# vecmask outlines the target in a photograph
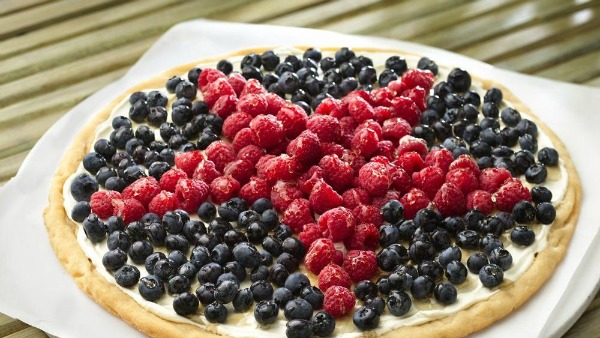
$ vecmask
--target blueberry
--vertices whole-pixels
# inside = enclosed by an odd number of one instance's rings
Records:
[[[481,221],[480,226],[480,231],[485,234],[492,234],[496,236],[499,236],[504,230],[504,222],[499,218],[495,216],[491,216]]]
[[[432,60],[426,57],[422,57],[418,62],[417,64],[417,68],[423,70],[427,70],[431,71],[434,75],[438,75],[438,67],[436,63]]]
[[[102,263],[105,268],[110,271],[118,270],[120,268],[127,262],[127,255],[121,248],[115,248],[117,249],[110,250],[105,253],[102,258]]]
[[[138,268],[132,265],[126,264],[120,268],[116,271],[114,275],[116,283],[122,287],[129,288],[137,284],[140,278],[140,272]]]
[[[91,208],[89,203],[86,201],[79,201],[74,205],[72,210],[71,213],[71,218],[76,222],[82,222],[89,216],[91,212]]]
[[[195,67],[195,68],[190,69],[187,74],[187,77],[190,82],[194,83],[198,83],[198,79],[202,71],[202,69],[200,68]]]
[[[527,201],[519,201],[513,208],[512,213],[514,220],[518,223],[525,224],[530,223],[534,221],[536,216],[536,209],[533,204]]]
[[[91,213],[84,219],[83,224],[83,228],[86,235],[89,240],[93,243],[98,243],[103,241],[106,237],[107,232],[106,225],[100,220],[96,214]]]
[[[405,290],[403,291],[409,290],[412,285],[413,281],[413,277],[408,272],[400,270],[396,270],[387,276],[387,282],[391,290]]]
[[[515,167],[517,174],[521,175],[525,173],[528,168],[535,164],[535,158],[532,152],[528,150],[520,150],[514,154]]]
[[[419,275],[426,275],[430,277],[435,281],[439,281],[444,275],[444,270],[440,264],[436,261],[428,260],[423,260],[418,266],[418,271]]]
[[[323,311],[318,311],[313,317],[311,321],[313,328],[313,332],[316,336],[321,337],[325,337],[330,336],[333,332],[335,328],[335,320],[332,315],[327,312]]]
[[[500,115],[502,122],[506,125],[510,127],[514,127],[518,124],[521,119],[521,116],[519,112],[512,108],[508,107],[504,109],[503,109]]]
[[[206,233],[208,234],[203,234],[199,236],[197,236],[196,240],[196,244],[200,246],[203,246],[210,250],[211,250],[218,244],[222,242],[222,239],[221,239],[214,234],[210,233]]]
[[[224,266],[224,272],[227,273],[231,273],[235,275],[239,281],[242,281],[246,279],[247,275],[246,269],[240,264],[236,261],[229,261],[231,262],[227,262]]]
[[[243,242],[236,245],[233,249],[233,255],[238,262],[245,268],[254,268],[260,264],[260,255],[257,249],[251,244],[247,242]]]
[[[283,251],[290,254],[294,257],[299,260],[303,259],[306,252],[306,250],[303,244],[298,238],[294,237],[288,237],[282,242]]]
[[[195,313],[198,309],[199,305],[199,301],[197,297],[192,293],[188,292],[184,292],[176,296],[173,302],[173,308],[177,314],[184,316]]]
[[[530,166],[525,172],[525,176],[527,181],[531,183],[539,184],[544,182],[546,180],[547,176],[547,169],[545,165],[541,163],[540,163]]]
[[[391,292],[392,288],[389,281],[389,275],[383,275],[378,278],[376,282],[377,288],[380,293],[384,295],[388,295]]]
[[[382,297],[376,296],[376,297],[365,299],[364,304],[365,306],[369,306],[375,309],[380,315],[384,313],[385,307],[386,305],[385,301]]]
[[[491,88],[487,90],[484,96],[484,102],[492,102],[497,105],[499,105],[502,101],[503,97],[503,93],[500,89],[495,87],[491,87]]]
[[[190,285],[190,281],[187,277],[179,275],[173,275],[172,277],[168,279],[167,286],[167,292],[171,295],[181,294],[181,293],[189,291]]]
[[[387,307],[390,311],[390,313],[396,316],[402,316],[407,313],[410,309],[412,305],[412,301],[406,292],[402,291],[394,290],[389,295],[388,299],[386,303]],[[417,298],[417,296],[413,294],[414,297]]]
[[[252,292],[254,300],[258,302],[271,299],[274,291],[273,287],[270,283],[265,280],[259,280],[251,283],[250,289]]]
[[[210,252],[207,247],[201,246],[197,246],[195,247],[194,247],[191,253],[189,261],[194,264],[197,268],[199,268],[211,262]]]
[[[434,260],[436,253],[436,251],[432,243],[421,240],[417,240],[411,244],[408,251],[411,259],[414,263],[420,263],[425,260]]]
[[[452,261],[446,265],[445,275],[450,282],[454,284],[461,284],[466,280],[467,276],[467,269],[464,264],[459,261],[455,260],[456,261]]]
[[[248,240],[246,236],[243,232],[236,230],[229,230],[223,235],[223,240],[226,245],[230,247],[233,247],[238,244],[242,242],[247,242]]]
[[[225,323],[228,313],[227,308],[221,303],[216,301],[209,304],[205,307],[204,314],[206,320],[212,323]]]
[[[279,224],[274,230],[274,236],[282,241],[286,238],[290,237],[292,235],[292,231],[290,227],[284,224]]]
[[[254,317],[257,322],[262,325],[271,324],[275,322],[277,318],[279,310],[279,306],[275,302],[271,300],[263,300],[257,303],[254,310]]]
[[[264,87],[268,89],[270,86],[275,85],[278,83],[279,78],[280,77],[275,74],[269,73],[265,74],[264,73],[263,79],[261,83],[263,86]]]
[[[232,63],[225,59],[222,59],[217,63],[216,68],[220,71],[226,75],[228,75],[233,71],[233,67]]]
[[[350,63],[349,62],[345,62],[339,66],[340,73],[343,78],[354,77],[356,74],[356,70],[354,66]]]
[[[488,288],[492,288],[498,286],[503,282],[504,276],[503,270],[498,265],[489,263],[483,266],[479,272],[479,278],[483,285]]]
[[[434,289],[434,296],[438,302],[445,305],[449,305],[455,303],[457,298],[457,291],[454,285],[447,282],[443,282],[436,285]]]
[[[289,276],[289,273],[285,266],[281,264],[273,264],[268,270],[268,280],[277,286],[284,286],[286,281]],[[263,278],[261,277],[261,279],[265,279]]]
[[[223,272],[223,268],[217,263],[212,262],[206,264],[200,268],[197,276],[198,280],[202,283],[210,282],[216,284],[218,278]]]
[[[303,338],[312,337],[313,333],[313,329],[312,324],[310,320],[302,319],[293,319],[286,323],[286,338]]]
[[[531,195],[534,203],[538,204],[540,203],[547,202],[551,202],[552,198],[552,193],[548,188],[540,186],[536,186],[531,189]]]
[[[300,85],[300,81],[297,74],[296,74],[292,72],[284,72],[280,77],[278,81],[278,85],[281,90],[285,93],[288,94],[292,94],[298,90]]]
[[[163,107],[154,107],[150,108],[147,116],[147,120],[149,124],[153,126],[158,127],[167,121],[167,117],[168,115],[167,110]]]
[[[262,243],[263,249],[270,253],[273,256],[279,256],[282,252],[283,254],[283,248],[282,241],[278,238],[274,236],[268,236],[263,239]]]
[[[545,165],[550,166],[556,166],[558,163],[559,156],[557,151],[553,148],[545,147],[541,149],[540,149],[537,156],[538,156],[538,161]]]
[[[452,216],[445,218],[442,222],[442,227],[451,233],[456,233],[461,231],[465,229],[466,225],[464,219],[460,217],[456,216]]]
[[[153,301],[157,300],[165,293],[165,289],[163,281],[158,277],[154,275],[147,275],[149,276],[142,277],[139,281],[138,290],[141,296],[145,299],[149,301]]]
[[[198,209],[197,213],[202,221],[207,222],[212,221],[216,215],[216,208],[213,203],[207,202],[203,202]]]
[[[194,263],[190,262],[186,262],[177,268],[177,274],[178,274],[187,278],[191,280],[195,279],[198,269]]]
[[[315,61],[315,62],[319,62],[322,58],[322,53],[320,49],[311,47],[311,48],[306,49],[304,53],[303,54],[303,58],[306,59],[311,59]]]
[[[150,109],[149,104],[150,103],[144,100],[137,100],[130,108],[128,114],[129,118],[135,122],[140,123],[144,122],[149,114]]]
[[[313,309],[317,309],[322,308],[324,300],[324,295],[322,291],[318,287],[314,286],[305,286],[301,291],[299,297],[307,301],[311,305]]]
[[[293,273],[289,275],[289,276],[286,280],[284,286],[288,289],[295,295],[297,295],[301,292],[304,287],[309,286],[311,286],[310,281],[306,275],[301,273]]]
[[[222,239],[225,233],[230,230],[233,230],[231,223],[220,217],[218,217],[209,222],[208,229],[210,233],[216,236],[221,239]]]
[[[400,237],[400,233],[397,227],[393,225],[389,224],[385,224],[380,227],[379,234],[379,243],[382,247],[386,247],[394,243],[398,242],[398,241]]]
[[[184,236],[180,234],[168,234],[165,239],[165,247],[169,250],[179,250],[185,253],[187,253],[189,249],[190,244]]]
[[[298,70],[302,67],[302,63],[300,59],[295,55],[289,55],[285,57],[284,62],[289,64],[292,65],[293,69],[294,72]]]
[[[456,234],[456,244],[461,248],[471,250],[477,249],[479,246],[480,235],[476,231],[472,230],[464,230]]]
[[[172,76],[172,77],[168,79],[165,85],[166,88],[169,93],[174,93],[177,85],[178,84],[183,81],[185,81],[180,77],[176,76]]]
[[[482,129],[479,125],[474,124],[470,124],[465,127],[465,128],[462,134],[462,138],[464,139],[466,143],[471,144],[477,140],[478,140]]]
[[[357,80],[353,77],[349,77],[343,79],[340,84],[340,88],[342,92],[343,95],[346,95],[357,88],[358,84]]]
[[[92,194],[98,190],[99,186],[95,179],[86,173],[82,173],[75,176],[71,183],[70,190],[72,196],[77,202],[81,201],[85,201],[89,202]]]
[[[232,255],[231,251],[227,245],[223,243],[218,243],[211,251],[211,259],[215,262],[222,266],[226,264],[232,257]]]
[[[461,261],[462,256],[462,252],[459,247],[455,246],[451,246],[442,251],[439,255],[438,260],[442,267],[446,267],[451,261]]]
[[[146,177],[146,175],[145,171],[142,167],[135,165],[126,168],[122,176],[124,180],[127,184],[130,184],[139,179],[139,178]]]
[[[370,85],[374,84],[377,80],[377,74],[375,68],[371,66],[366,66],[361,68],[358,74],[358,82],[362,85]]]
[[[442,220],[442,215],[438,212],[434,210],[425,208],[418,211],[414,219],[415,224],[426,232],[430,232],[434,230],[439,226],[441,226]]]
[[[375,329],[379,324],[380,318],[380,313],[371,306],[362,306],[354,312],[353,317],[353,322],[356,327],[360,330],[364,331],[371,330]]]
[[[400,239],[403,240],[410,240],[417,229],[418,228],[414,222],[413,220],[405,220],[398,225],[398,229],[400,233]]]
[[[490,156],[484,156],[476,160],[479,168],[482,170],[487,168],[491,168],[494,167],[494,159]]]
[[[266,71],[274,71],[276,67],[280,62],[280,58],[274,51],[270,50],[266,51],[260,55],[261,64]]]
[[[186,222],[185,223],[182,230],[183,234],[188,241],[188,242],[193,243],[196,241],[196,236],[207,233],[206,225],[203,222],[195,220],[190,220]]]
[[[215,301],[215,297],[214,297],[216,290],[215,284],[208,282],[202,284],[197,288],[195,292],[202,305],[205,306]]]
[[[525,119],[521,119],[517,124],[515,128],[518,130],[521,136],[528,134],[534,137],[537,137],[538,131],[537,125],[533,122],[531,120]]]
[[[493,249],[489,255],[489,262],[498,266],[505,271],[509,269],[512,266],[513,260],[512,256],[509,251],[500,247],[496,247],[498,248]]]
[[[430,276],[425,275],[415,278],[411,287],[411,293],[415,299],[424,299],[430,296],[433,291],[434,287],[434,281]]]
[[[397,265],[402,263],[401,257],[398,252],[388,247],[389,248],[383,248],[377,255],[378,266],[384,271],[392,271]]]
[[[392,223],[396,223],[403,219],[403,210],[404,212],[403,205],[398,200],[392,199],[387,202],[381,207],[380,212],[386,222]]]
[[[273,300],[279,307],[283,307],[290,301],[294,299],[292,292],[288,289],[284,287],[280,287],[280,288],[275,289],[273,295]]]
[[[445,229],[440,227],[438,228],[437,228],[432,232],[430,237],[436,251],[440,251],[450,247],[452,241],[450,233]]]
[[[538,148],[538,144],[537,139],[533,136],[529,134],[525,134],[519,138],[519,144],[521,148],[521,149],[530,151],[530,152],[534,153],[536,152]]]
[[[304,299],[300,298],[296,298],[288,302],[284,307],[284,315],[288,320],[297,319],[303,319],[307,320],[311,319],[313,310],[312,306],[309,302]]]
[[[472,122],[475,122],[478,114],[477,108],[481,103],[481,98],[479,94],[477,92],[473,91],[466,91],[463,95],[463,99],[465,103],[465,107],[470,106],[470,112],[474,114],[467,119]]]
[[[227,303],[232,302],[235,297],[237,292],[238,292],[239,288],[238,284],[231,280],[225,280],[220,282],[216,285],[215,294],[215,300],[222,303]]]
[[[388,69],[393,70],[395,74],[402,75],[408,68],[407,69],[407,64],[405,59],[399,56],[392,56],[385,60],[385,67]]]
[[[249,288],[245,288],[237,291],[232,301],[232,304],[236,312],[244,312],[246,311],[252,306],[253,302],[253,297],[251,292]]]
[[[248,226],[247,231],[247,233],[246,233],[249,241],[254,244],[258,244],[261,243],[268,234],[269,229],[267,227],[263,222],[255,221],[257,222],[253,222]]]
[[[469,73],[463,69],[455,68],[448,74],[447,81],[452,87],[455,91],[460,92],[465,92],[470,88],[471,84],[471,77]]]
[[[259,82],[262,81],[262,74],[259,68],[254,66],[248,65],[244,65],[246,66],[243,66],[241,74],[248,80],[251,79],[255,79],[259,81]]]
[[[542,224],[550,224],[555,221],[556,216],[556,212],[555,208],[551,203],[547,202],[542,202],[537,205],[536,219]]]
[[[480,269],[485,265],[489,263],[488,259],[483,252],[476,252],[472,254],[471,254],[467,260],[467,266],[470,272],[475,273],[479,273]]]
[[[488,233],[480,239],[480,247],[483,252],[488,255],[492,252],[491,251],[499,247],[503,249],[504,245],[501,239],[496,235]]]

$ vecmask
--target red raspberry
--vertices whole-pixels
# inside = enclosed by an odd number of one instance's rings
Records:
[[[421,112],[418,106],[409,98],[404,97],[400,96],[401,97],[395,97],[392,101],[392,108],[395,110],[393,116],[402,118],[408,122],[413,127],[419,124]]]
[[[402,96],[410,98],[417,106],[422,112],[426,109],[426,105],[425,101],[426,97],[426,92],[422,87],[418,86],[417,87],[410,89],[407,90],[402,93]]]
[[[335,155],[339,157],[343,156],[344,148],[344,147],[336,143],[324,142],[320,143],[320,147],[321,153],[323,156],[328,155]]]
[[[179,201],[175,195],[176,194],[166,191],[162,191],[153,198],[149,204],[148,209],[149,212],[154,213],[161,217],[168,211],[175,210],[179,208]]]
[[[273,93],[268,93],[264,96],[266,97],[267,105],[267,114],[272,115],[276,115],[282,107],[288,104],[287,101],[278,95]]]
[[[340,100],[333,98],[328,97],[321,101],[321,102],[315,111],[315,114],[329,115],[339,119],[345,116],[347,116],[347,112],[344,108]]]
[[[489,215],[493,210],[494,204],[492,200],[492,196],[489,192],[482,190],[476,190],[471,192],[467,196],[467,210],[478,210],[485,214],[485,215]]]
[[[294,179],[296,175],[295,174],[292,168],[292,163],[290,157],[284,154],[279,156],[274,157],[265,162],[262,166],[258,167],[258,176],[265,179],[269,185],[273,185],[280,180],[285,180],[285,181]]]
[[[332,262],[334,255],[336,251],[334,244],[332,240],[328,238],[318,238],[311,244],[306,254],[304,259],[304,263],[307,269],[314,274],[318,275],[323,268]]]
[[[376,207],[379,211],[383,206],[383,205],[389,201],[390,200],[400,200],[402,196],[402,194],[397,191],[393,190],[389,190],[386,194],[385,196],[379,197],[374,198],[372,202],[372,206]],[[381,221],[382,225],[383,221]]]
[[[138,201],[134,199],[114,199],[113,202],[114,209],[113,210],[113,215],[118,216],[122,218],[125,224],[128,224],[132,222],[137,221],[146,213],[146,210],[142,204]]]
[[[212,161],[208,160],[203,160],[198,166],[194,172],[193,179],[201,180],[208,184],[212,183],[214,179],[222,175],[220,171],[216,169],[216,165]],[[165,190],[169,190],[162,186],[162,177],[161,179],[161,187]],[[168,191],[175,191],[174,186],[172,190]]]
[[[238,132],[244,128],[248,127],[251,120],[252,120],[252,116],[246,113],[242,112],[234,113],[225,119],[223,124],[222,131],[222,135],[228,139],[233,140]]]
[[[451,183],[444,183],[440,189],[437,193],[433,201],[438,211],[445,217],[450,216],[460,216],[464,214],[466,210],[466,200],[465,196],[458,187]]]
[[[246,94],[248,95],[241,96],[237,104],[237,111],[249,114],[250,116],[255,117],[261,114],[266,114],[267,106],[268,106],[265,94]]]
[[[435,167],[426,167],[420,171],[412,174],[412,181],[415,187],[425,192],[429,199],[433,199],[439,189],[445,181],[445,177],[444,173],[441,168]]]
[[[452,183],[458,187],[462,191],[465,196],[471,192],[479,188],[479,183],[477,177],[472,173],[470,169],[464,168],[460,168],[449,171],[446,176],[446,183]]]
[[[296,138],[300,133],[306,129],[306,123],[308,119],[307,115],[303,108],[299,106],[294,104],[290,104],[281,108],[277,114],[277,118],[282,124],[286,134],[286,138],[292,139]]]
[[[374,118],[379,124],[383,124],[383,122],[391,118],[392,118],[393,113],[394,113],[392,108],[391,107],[383,106],[376,106],[378,107],[374,107]]]
[[[511,180],[501,186],[494,195],[495,201],[496,206],[500,211],[511,212],[515,204],[521,200],[532,201],[532,198],[529,189],[523,186],[521,182],[517,179]]]
[[[373,155],[373,156],[380,157],[384,157],[389,160],[394,158],[395,156],[395,148],[394,144],[390,141],[386,140],[381,140],[383,141],[378,142],[377,150]]]
[[[120,192],[109,190],[99,190],[101,191],[94,192],[91,196],[90,203],[91,211],[97,215],[100,219],[105,219],[113,215],[113,200],[122,199]]]
[[[383,106],[390,107],[391,105],[391,101],[395,95],[395,93],[390,89],[386,87],[382,87],[374,89],[370,92],[370,96],[374,106]]]
[[[460,168],[466,168],[472,171],[472,172],[476,177],[480,177],[481,172],[477,164],[473,158],[466,154],[462,154],[464,155],[461,155],[455,160],[451,163],[448,169],[452,170]]]
[[[177,183],[180,179],[187,178],[187,174],[182,170],[178,168],[171,168],[161,176],[159,183],[161,189],[171,192],[175,192],[175,187]],[[195,178],[195,173],[194,176]]]
[[[425,91],[429,91],[432,87],[434,82],[435,76],[433,73],[428,70],[412,69],[404,73],[402,77],[402,81],[404,85],[405,85],[407,89],[414,88],[418,86],[422,87]]]
[[[379,225],[383,224],[383,219],[380,213],[380,208],[373,205],[366,205],[362,204],[355,207],[352,211],[352,213],[355,218],[357,223],[370,223],[374,224]]]
[[[145,208],[148,205],[154,196],[155,196],[162,190],[157,180],[153,177],[143,177],[138,179],[123,190],[121,194],[123,199],[137,199]]]
[[[365,159],[362,156],[355,152],[350,150],[345,150],[341,158],[344,162],[349,163],[353,170],[355,175],[358,175],[359,172],[362,167],[363,166],[367,163]]]
[[[250,145],[256,145],[256,134],[249,128],[243,128],[235,135],[233,140],[232,145],[234,152],[238,152],[242,149]],[[264,149],[259,147],[262,151],[264,154]]]
[[[271,200],[274,206],[278,211],[282,211],[286,210],[293,200],[305,197],[302,192],[297,185],[298,184],[291,182],[279,181],[271,188]]]
[[[244,88],[239,96],[240,98],[245,96],[249,94],[265,94],[266,90],[258,80],[254,79],[249,79],[246,83],[245,87]]]
[[[275,155],[267,154],[259,158],[259,159],[256,164],[257,172],[258,173],[264,172],[264,171],[266,168],[266,164],[269,160],[274,158],[276,157]]]
[[[198,165],[204,158],[201,151],[197,150],[193,150],[195,151],[190,151],[181,153],[177,153],[174,160],[176,167],[184,171],[187,175],[187,177],[192,177],[193,174]]]
[[[331,263],[322,269],[318,276],[318,285],[321,290],[325,292],[325,291],[334,286],[340,286],[346,288],[350,288],[352,283],[350,276],[341,266]]]
[[[386,166],[380,163],[373,162],[369,162],[362,167],[359,172],[359,183],[361,187],[368,191],[371,196],[380,196],[384,195],[389,188],[391,183],[388,170]]]
[[[357,282],[370,279],[377,273],[378,267],[377,258],[374,252],[369,250],[350,250],[344,260],[344,267],[353,281]]]
[[[380,140],[382,136],[382,128],[379,123],[378,123],[374,120],[370,119],[365,121],[360,124],[355,128],[354,133],[355,134],[362,130],[367,128],[371,129],[376,132],[377,135]]]
[[[398,117],[394,117],[386,120],[383,122],[382,131],[382,139],[393,141],[392,142],[397,145],[400,139],[406,136],[411,134],[412,130],[411,126],[407,121],[402,118]]]
[[[342,194],[343,202],[344,207],[351,209],[353,209],[357,206],[363,204],[368,204],[371,202],[371,198],[366,190],[362,188],[354,188],[347,190]]]
[[[410,219],[414,218],[417,212],[422,209],[427,207],[430,202],[426,195],[423,191],[416,188],[411,188],[405,195],[401,197],[400,201],[404,208],[404,219]]]
[[[310,203],[314,211],[318,214],[322,214],[328,210],[341,206],[343,202],[342,198],[330,185],[323,181],[320,181],[316,183],[311,191],[309,198]]]
[[[404,170],[409,174],[419,171],[425,167],[425,164],[421,156],[417,152],[412,151],[406,152],[398,156],[398,157],[394,162],[394,164],[400,167]]]
[[[201,91],[205,91],[206,90],[206,86],[220,78],[226,78],[225,74],[220,71],[216,69],[210,68],[205,68],[200,74],[198,80],[198,87]]]
[[[236,96],[239,96],[243,90],[245,86],[247,81],[241,73],[235,72],[231,72],[228,77],[227,80],[230,84],[234,90],[236,94]]]
[[[399,80],[392,81],[388,84],[387,88],[388,88],[398,95],[405,91],[407,88],[406,84],[402,82],[402,79],[397,79]]]
[[[248,204],[252,204],[257,200],[261,198],[270,198],[270,188],[265,179],[254,176],[250,178],[249,182],[244,185],[240,188],[239,196],[245,200]]]
[[[335,242],[342,242],[352,234],[356,225],[355,220],[350,210],[343,207],[338,207],[327,211],[320,216],[318,222],[319,227],[324,236],[329,238]]]
[[[236,156],[234,149],[231,145],[223,141],[219,140],[212,143],[206,148],[205,153],[208,160],[213,161],[217,170],[222,171],[227,164],[232,161],[235,160]]]
[[[264,149],[252,144],[251,144],[244,147],[237,152],[237,159],[241,159],[250,161],[252,164],[256,164],[258,161],[265,153]]]
[[[286,152],[289,156],[293,157],[296,162],[303,168],[308,168],[314,164],[318,163],[321,156],[321,152],[319,139],[316,134],[309,130],[305,130],[288,144]]]
[[[309,248],[314,242],[322,237],[322,235],[317,224],[315,223],[308,223],[303,226],[302,231],[298,234],[298,238],[303,244],[305,248]]]
[[[445,173],[447,173],[450,165],[454,160],[452,153],[446,149],[441,148],[439,149],[434,149],[429,152],[426,156],[424,162],[426,166],[435,166],[440,168]]]
[[[354,90],[344,97],[342,99],[342,105],[347,108],[350,103],[353,99],[357,97],[362,99],[364,100],[371,105],[373,105],[373,102],[371,101],[371,97],[367,91],[363,90]]]
[[[322,168],[316,166],[312,166],[308,171],[298,178],[298,183],[302,192],[308,196],[311,192],[313,188],[316,183],[323,180],[322,173]]]
[[[339,191],[343,191],[352,184],[354,177],[354,173],[351,166],[343,161],[336,155],[326,155],[319,161],[319,165],[323,170],[322,174],[325,181],[332,186],[335,190]]]
[[[336,249],[333,255],[332,263],[336,264],[340,266],[343,264],[344,257],[344,253],[340,250],[338,250]]]
[[[230,199],[236,195],[240,188],[239,182],[230,176],[221,176],[214,179],[210,184],[210,195],[213,203],[219,204]]]
[[[378,229],[375,224],[371,223],[361,223],[357,225],[351,237],[350,237],[344,241],[345,247],[349,250],[374,250],[378,248],[379,242],[379,233]]]
[[[203,203],[208,198],[209,192],[209,185],[203,181],[199,180],[189,179],[182,179],[178,181],[175,192],[175,195],[179,201],[180,207],[182,209],[189,213],[195,213],[202,202]]]
[[[209,83],[202,92],[204,101],[206,102],[208,106],[212,108],[220,97],[225,96],[236,95],[234,90],[225,77],[216,79],[214,82]]]
[[[511,173],[507,169],[501,168],[485,168],[481,173],[479,178],[480,184],[480,189],[487,191],[493,194],[495,192],[502,186],[504,182],[512,177]]]
[[[358,123],[360,123],[366,120],[374,118],[374,110],[372,106],[365,100],[359,97],[353,97],[349,99],[347,108],[348,108],[349,115],[353,117]]]
[[[277,155],[275,156],[285,153],[286,149],[290,142],[288,139],[284,138],[278,145],[272,148],[268,149],[268,153],[270,154]]]
[[[298,233],[302,230],[304,225],[310,223],[314,223],[309,201],[303,198],[293,200],[283,213],[282,218],[282,222],[290,227],[294,233]]]
[[[331,314],[335,318],[340,318],[351,312],[354,307],[356,302],[356,298],[353,292],[346,288],[339,286],[333,286],[326,291],[324,297],[324,305],[323,303],[324,310]]]
[[[238,99],[235,95],[224,95],[218,98],[212,107],[212,112],[217,115],[223,119],[225,119],[233,113],[235,112]]]
[[[340,122],[335,118],[331,116],[325,115],[318,115],[314,114],[307,120],[307,129],[316,134],[321,142],[337,142],[341,135],[341,131]]]
[[[339,120],[340,124],[341,131],[341,135],[346,135],[353,136],[357,127],[358,127],[358,124],[355,119],[351,116],[345,116]]]
[[[399,141],[397,152],[399,156],[407,152],[417,152],[423,159],[427,155],[428,151],[427,148],[427,144],[425,140],[408,135],[403,137]]]
[[[277,120],[275,116],[269,115],[257,115],[250,123],[250,128],[255,132],[256,136],[256,144],[261,147],[268,149],[269,148],[273,148],[280,144],[285,137],[285,132],[281,123]]]
[[[235,160],[226,165],[224,169],[224,175],[229,175],[236,179],[241,185],[246,184],[255,173],[255,169],[254,164],[247,160]]]
[[[367,158],[376,152],[378,148],[379,138],[376,132],[370,128],[366,128],[361,130],[354,135],[351,142],[352,149],[362,156]]]
[[[407,192],[412,186],[412,182],[411,177],[401,166],[392,165],[389,169],[389,173],[391,180],[391,188],[399,191],[403,193]]]

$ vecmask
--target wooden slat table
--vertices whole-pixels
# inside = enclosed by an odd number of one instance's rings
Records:
[[[59,0],[0,0],[0,185],[13,177],[27,153],[50,125],[81,100],[123,75],[160,35],[176,23],[195,18],[206,18],[228,21],[288,25],[332,30],[347,33],[372,35],[418,42],[454,51],[492,64],[499,67],[558,80],[600,87],[600,0],[478,0],[408,0],[404,1],[382,0],[269,0],[255,1],[233,0],[199,0],[195,1],[159,0],[120,1],[116,0]],[[596,298],[565,337],[600,337],[600,298]],[[0,337],[46,337],[45,333],[0,313]]]

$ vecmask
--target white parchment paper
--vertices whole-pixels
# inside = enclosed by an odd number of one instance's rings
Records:
[[[476,335],[480,337],[539,337],[560,336],[578,318],[597,290],[600,274],[597,264],[600,259],[599,239],[600,219],[599,197],[600,181],[596,172],[600,165],[597,148],[599,137],[596,129],[600,124],[600,89],[546,80],[502,70],[457,54],[416,44],[376,38],[344,35],[331,32],[285,27],[223,23],[203,20],[196,20],[177,25],[167,32],[130,70],[123,78],[104,88],[75,107],[47,131],[28,156],[17,175],[0,190],[0,311],[60,337],[137,337],[142,335],[95,303],[78,288],[57,260],[48,242],[42,216],[47,200],[50,180],[68,144],[90,116],[134,84],[179,64],[250,47],[303,45],[395,48],[425,54],[441,64],[461,66],[473,74],[490,77],[507,86],[557,133],[567,146],[580,175],[584,194],[579,222],[566,257],[547,284],[527,303],[508,317]]]

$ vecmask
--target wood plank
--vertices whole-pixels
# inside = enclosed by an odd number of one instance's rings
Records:
[[[598,293],[595,298],[590,305],[579,319],[565,334],[562,338],[598,337],[599,332],[598,325],[598,318],[600,318],[600,298]]]
[[[49,23],[55,22],[59,20],[71,17],[116,3],[118,0],[96,0],[76,1],[64,0],[49,3],[10,15],[6,16],[2,18],[2,25],[0,25],[0,38],[5,38],[37,28]]]
[[[530,27],[526,28],[472,45],[457,49],[456,51],[462,54],[484,61],[491,63],[502,60],[505,57],[531,50],[535,48],[546,44],[555,45],[562,45],[559,40],[571,37],[577,37],[579,32],[591,29],[600,26],[600,7],[588,8],[551,20],[540,23]]]
[[[578,83],[582,83],[592,79],[600,75],[600,50],[596,50],[596,51],[571,59],[570,60],[541,71],[533,73],[536,75],[553,79],[570,82]],[[581,66],[585,64],[585,68]]]
[[[202,16],[207,17],[239,5],[244,0],[234,0],[225,2],[218,0],[200,0],[196,1],[185,2],[175,6],[171,6],[161,11],[142,16],[95,31],[87,33],[47,46],[43,47],[0,61],[0,84],[73,61],[102,51],[120,46],[151,36],[162,33],[175,24],[182,21]]]
[[[7,181],[15,176],[21,165],[24,160],[29,153],[29,150],[25,150],[25,151],[0,159],[0,182]],[[0,338],[5,334],[4,327],[2,323],[2,319],[0,318]],[[0,317],[4,315],[0,314]]]
[[[372,10],[373,5],[382,3],[385,0],[365,0],[361,1],[349,0],[340,0],[333,2],[329,2],[302,10],[295,11],[264,22],[264,23],[278,25],[288,25],[302,27],[312,27],[321,22],[334,20],[342,16],[348,16],[359,11],[367,11]]]
[[[573,4],[572,2],[561,0],[542,0],[544,1],[522,2],[515,6],[513,6],[485,15],[479,16],[460,25],[451,26],[446,29],[417,37],[413,41],[446,49],[453,50],[508,33],[517,29],[573,12],[597,3],[597,0],[583,0],[578,3]]]
[[[246,22],[255,23],[262,22],[284,14],[304,9],[324,2],[329,0],[289,0],[273,2],[272,0],[263,0],[261,1],[255,1],[244,4],[242,8],[235,10],[222,12],[212,17],[212,19],[226,21]]]
[[[48,2],[48,0],[5,0],[2,2],[2,6],[0,6],[0,16],[6,15],[12,13],[30,8],[36,5],[42,4]]]
[[[600,87],[600,75],[592,79],[585,81],[583,84],[590,86],[596,87]]]
[[[6,336],[6,338],[48,338],[48,336],[42,331],[36,328],[32,327],[27,327],[26,329],[16,332],[10,335]]]
[[[0,313],[0,337],[4,337],[9,335],[15,332],[26,329],[29,326],[19,320],[15,319]],[[0,168],[4,169],[3,166]]]
[[[128,2],[110,8],[97,11],[53,24],[39,30],[35,30],[26,34],[0,41],[0,59],[4,58],[36,48],[37,48],[84,33],[130,19],[134,18],[181,1],[182,0],[147,0],[139,2]]]

